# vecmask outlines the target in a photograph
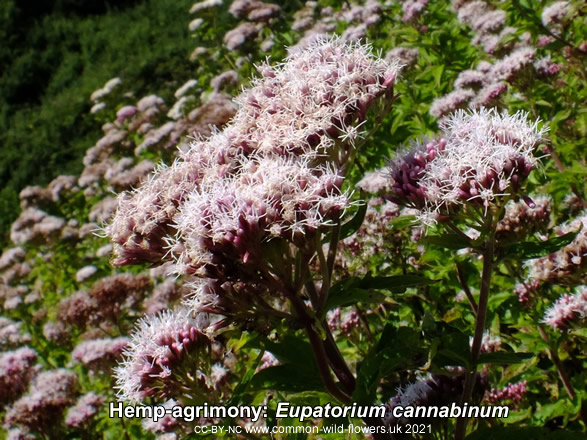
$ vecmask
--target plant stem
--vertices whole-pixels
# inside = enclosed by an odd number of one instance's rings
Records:
[[[462,288],[475,315],[477,316],[478,311],[478,307],[466,281],[461,265],[457,261],[456,265],[457,269],[457,278]]]
[[[573,400],[575,399],[576,395],[569,378],[564,368],[556,351],[552,347],[549,340],[548,336],[543,327],[544,326],[539,325],[538,328],[540,334],[543,340],[551,347],[546,351],[550,359],[551,359],[557,370],[560,378],[570,398]]]
[[[485,327],[493,266],[495,247],[495,222],[493,221],[491,212],[489,212],[487,222],[490,226],[483,253],[483,264],[480,293],[476,321],[475,331],[472,344],[471,353],[471,365],[466,371],[464,388],[461,400],[461,406],[470,401],[472,394],[477,374],[477,363],[479,358]],[[466,417],[458,418],[455,433],[455,440],[463,440],[466,433],[467,421]]]

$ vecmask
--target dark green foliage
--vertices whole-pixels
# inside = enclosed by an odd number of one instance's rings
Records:
[[[169,102],[175,89],[193,74],[194,67],[187,59],[194,46],[188,29],[190,1],[127,1],[115,3],[66,0],[51,2],[21,2],[5,0],[0,5],[0,149],[0,187],[4,189],[1,196],[0,248],[5,246],[8,225],[19,215],[14,202],[17,193],[26,185],[47,183],[59,174],[75,174],[81,171],[83,154],[100,136],[100,126],[89,114],[91,93],[116,75],[122,79],[124,92],[133,92],[134,97],[126,99],[132,104],[146,94],[156,93]]]

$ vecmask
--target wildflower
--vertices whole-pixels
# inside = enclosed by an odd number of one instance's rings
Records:
[[[21,247],[14,247],[12,248],[6,248],[3,252],[0,258],[0,270],[3,270],[15,264],[23,261],[26,255],[26,251]]]
[[[77,377],[74,372],[63,369],[45,371],[36,376],[29,388],[28,393],[17,400],[6,412],[4,422],[8,425],[21,425],[38,432],[48,433],[55,427],[56,420],[60,420],[65,409],[74,402],[74,397],[77,386]]]
[[[514,291],[518,296],[520,303],[525,304],[530,300],[532,294],[536,292],[539,286],[538,281],[534,280],[535,281],[520,283],[516,284]]]
[[[148,275],[134,275],[128,274],[123,274],[113,275],[99,280],[93,284],[88,293],[88,294],[95,306],[91,317],[93,321],[108,319],[116,321],[119,314],[122,310],[135,308],[140,305],[147,292],[151,290],[152,286],[152,281]]]
[[[456,375],[450,376],[434,374],[410,384],[404,388],[399,387],[396,394],[387,406],[389,409],[383,423],[389,426],[393,426],[399,422],[393,415],[393,408],[397,406],[405,407],[414,406],[420,407],[425,406],[435,407],[448,406],[453,403],[460,401],[462,395],[465,378],[464,372],[462,368],[454,368]],[[474,393],[477,395],[482,395],[487,385],[487,376],[479,373],[474,384]]]
[[[141,423],[142,427],[146,430],[155,433],[161,433],[170,432],[180,425],[180,421],[175,418],[169,414],[167,414],[155,421],[154,418],[143,419]],[[177,406],[181,404],[174,399],[170,399],[164,403],[163,407],[170,410]],[[156,438],[161,439],[161,436]]]
[[[159,262],[165,257],[177,259],[179,271],[205,275],[210,271],[221,273],[219,266],[253,263],[262,243],[271,238],[300,239],[306,234],[331,224],[350,204],[348,196],[341,191],[345,163],[362,134],[357,126],[364,122],[368,110],[377,98],[385,95],[389,97],[399,69],[398,65],[374,58],[364,46],[333,39],[317,42],[305,49],[295,49],[284,63],[276,67],[265,65],[258,67],[262,76],[238,97],[239,109],[229,125],[206,140],[197,141],[170,167],[162,167],[136,193],[121,195],[117,214],[107,231],[115,243],[116,264],[131,264],[144,261]]]
[[[435,215],[446,214],[453,208],[464,203],[480,204],[485,209],[499,197],[517,192],[522,182],[536,165],[536,160],[532,153],[540,142],[546,130],[537,128],[537,123],[528,124],[526,114],[520,112],[512,115],[482,108],[478,111],[458,111],[440,123],[443,136],[442,140],[425,143],[414,142],[411,148],[400,153],[388,166],[393,183],[391,200],[420,209],[420,219],[426,224],[433,223]]]
[[[475,18],[471,23],[471,27],[478,32],[482,33],[495,32],[501,29],[505,25],[506,21],[506,15],[505,11],[499,10],[494,10],[485,13]]]
[[[176,90],[174,94],[175,98],[179,99],[187,94],[199,85],[198,81],[195,79],[191,79],[185,82],[180,88]]]
[[[467,2],[465,4],[458,8],[457,16],[459,21],[466,24],[471,25],[480,17],[487,13],[488,9],[488,6],[486,2],[479,0]]]
[[[101,88],[93,92],[90,98],[92,101],[96,102],[110,94],[113,90],[122,84],[122,79],[115,77],[106,82],[106,84]]]
[[[226,46],[230,50],[235,50],[242,46],[249,41],[255,39],[259,33],[261,29],[260,25],[258,25],[251,23],[246,22],[241,24],[235,28],[227,32],[224,36],[224,42]]]
[[[403,14],[402,18],[402,22],[407,23],[414,20],[416,18],[424,11],[427,5],[428,0],[405,0],[402,4],[402,10]]]
[[[499,80],[513,81],[517,75],[521,71],[526,67],[531,65],[536,55],[536,50],[531,47],[520,47],[510,54],[500,60],[494,64],[490,74],[494,79]]]
[[[474,91],[467,89],[457,89],[444,96],[434,100],[429,110],[430,115],[438,118],[447,114],[457,109],[464,107],[475,95]]]
[[[587,316],[587,287],[581,285],[574,295],[565,294],[554,303],[546,312],[542,321],[554,329],[567,329],[576,325],[581,326]]]
[[[0,316],[0,348],[14,347],[30,339],[30,336],[26,335],[22,335],[20,330],[21,324],[20,322],[16,322],[8,318]]]
[[[28,347],[22,347],[12,351],[2,352],[0,355],[0,402],[7,403],[19,397],[26,389],[30,381],[37,371],[34,365],[37,359],[37,353]]]
[[[75,276],[77,283],[81,283],[88,280],[89,279],[94,275],[95,275],[98,270],[96,266],[91,265],[87,265],[89,266],[85,266],[77,271]]]
[[[103,404],[104,400],[102,396],[98,395],[93,392],[89,392],[79,398],[76,404],[67,411],[65,418],[65,424],[70,427],[77,428],[81,428],[89,423],[92,418],[96,415],[99,407]]]
[[[194,14],[205,10],[214,8],[223,4],[223,0],[203,0],[205,1],[200,1],[193,4],[189,12],[190,14]]]
[[[499,351],[502,342],[500,337],[492,335],[487,329],[483,334],[481,345],[481,352],[486,353],[496,352]],[[470,344],[472,344],[473,339],[471,336],[470,340]]]
[[[477,96],[473,99],[471,103],[471,107],[475,108],[491,106],[501,95],[507,91],[507,84],[502,81],[494,82],[484,87],[478,92]]]
[[[271,352],[267,351],[265,351],[261,359],[261,362],[258,368],[257,367],[257,372],[267,368],[279,365],[279,361]]]
[[[76,346],[71,355],[72,359],[93,370],[100,370],[107,371],[110,367],[120,356],[129,343],[129,339],[125,337],[113,338],[115,339],[107,338],[84,341]]]
[[[58,320],[66,323],[80,327],[84,327],[97,308],[97,304],[95,300],[89,296],[86,291],[79,291],[60,301],[58,305],[58,312],[57,314]]]
[[[553,63],[549,55],[545,57],[540,59],[539,59],[534,62],[534,67],[537,73],[541,76],[545,77],[549,76],[553,76],[560,72],[562,65],[555,63]]]
[[[207,325],[206,318],[202,315],[192,319],[189,311],[183,309],[177,312],[166,311],[158,315],[141,319],[129,345],[124,352],[125,361],[114,370],[117,381],[118,396],[121,400],[138,401],[150,396],[161,398],[177,398],[188,394],[195,400],[207,401],[211,386],[206,381],[206,373],[209,369],[207,353],[209,350],[211,342],[204,332]]]
[[[6,440],[34,440],[37,438],[28,432],[18,428],[12,428],[7,431],[7,433]]]
[[[217,92],[221,90],[226,88],[231,85],[236,85],[238,81],[238,73],[233,70],[229,70],[218,75],[211,79],[210,86]]]
[[[506,205],[506,209],[504,217],[498,222],[496,233],[496,238],[502,242],[511,241],[539,232],[544,232],[549,225],[551,209],[550,210],[551,198],[544,196],[539,196],[527,201],[520,201],[516,202],[512,201]]]
[[[565,1],[557,1],[544,8],[541,16],[543,25],[548,28],[557,27],[561,24],[563,20],[570,10],[570,6],[569,2]]]
[[[195,18],[189,23],[188,27],[191,32],[195,32],[204,22],[205,21],[201,18]]]
[[[501,389],[492,388],[485,397],[485,401],[493,405],[509,403],[517,403],[521,401],[524,397],[527,392],[527,381],[524,381],[516,383],[509,383],[505,388]]]
[[[53,322],[49,321],[44,324],[43,329],[43,335],[47,340],[58,344],[62,344],[66,343],[70,340],[71,336],[67,329],[62,321]]]
[[[476,70],[466,70],[461,72],[460,72],[455,81],[454,84],[455,89],[461,89],[466,87],[477,86],[484,84],[487,80],[486,76],[483,72]]]
[[[413,48],[398,47],[391,50],[385,55],[385,59],[391,61],[396,60],[407,69],[413,67],[417,62],[419,54],[419,49]]]
[[[331,330],[338,330],[343,334],[347,336],[351,334],[352,330],[360,327],[360,320],[358,315],[355,310],[348,310],[342,311],[341,308],[337,308],[329,312],[328,317],[328,325]]]
[[[117,117],[117,122],[120,123],[124,122],[124,121],[133,116],[137,113],[137,108],[134,106],[124,106],[118,110],[116,115]]]
[[[584,272],[585,265],[587,262],[587,213],[583,212],[580,216],[555,229],[555,232],[559,235],[578,231],[577,235],[572,242],[550,255],[537,259],[532,260],[528,263],[529,271],[529,279],[543,282],[562,283],[572,285],[584,284],[587,279]]]

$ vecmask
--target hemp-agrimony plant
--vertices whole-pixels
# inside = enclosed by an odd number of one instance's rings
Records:
[[[527,115],[521,112],[511,115],[493,110],[482,110],[469,112],[459,111],[441,122],[442,138],[422,144],[417,144],[393,160],[390,165],[390,172],[393,183],[391,199],[400,203],[407,204],[419,210],[419,219],[427,225],[437,222],[445,225],[459,239],[463,240],[483,258],[478,305],[471,297],[476,317],[475,330],[471,346],[470,362],[466,374],[461,400],[462,405],[470,403],[485,329],[492,278],[500,244],[495,236],[508,201],[523,198],[530,207],[535,207],[534,203],[524,192],[524,181],[537,165],[534,153],[547,130],[537,128],[537,123],[529,123]],[[464,439],[467,419],[460,418],[457,424],[456,439]],[[474,232],[474,237],[467,234],[469,230]]]
[[[284,320],[305,331],[325,390],[338,401],[349,404],[355,385],[355,377],[341,354],[325,320],[326,307],[333,278],[333,266],[345,211],[353,205],[352,195],[344,186],[344,179],[364,138],[362,127],[370,110],[381,118],[388,113],[394,100],[393,87],[400,69],[399,63],[385,61],[372,55],[368,46],[332,39],[320,41],[303,50],[294,51],[280,66],[264,64],[258,67],[261,76],[238,97],[239,110],[225,129],[204,140],[197,140],[171,167],[162,166],[138,191],[120,196],[118,211],[107,231],[115,244],[116,264],[174,262],[175,273],[192,277],[192,292],[186,303],[194,314],[208,313],[217,316],[207,329],[197,328],[213,337],[221,328],[242,328],[267,333],[276,323]],[[145,355],[141,335],[151,334],[147,327],[173,319],[167,315],[161,319],[143,321],[127,360],[117,373],[121,398],[158,394],[179,399],[192,394],[187,389],[180,393],[170,392],[182,387],[159,385],[157,393],[152,386],[154,375],[143,370],[145,380],[137,378],[136,366],[152,364],[159,382],[175,376],[168,352],[180,358],[182,336],[165,336],[169,343],[158,343],[164,352],[138,360],[133,358]]]

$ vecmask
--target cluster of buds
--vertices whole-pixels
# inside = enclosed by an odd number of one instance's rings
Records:
[[[440,125],[444,135],[441,140],[414,144],[411,149],[404,151],[391,161],[389,171],[393,185],[391,200],[420,210],[419,218],[425,224],[435,223],[439,215],[448,215],[459,205],[472,204],[486,209],[500,197],[515,194],[520,190],[522,182],[537,165],[533,152],[542,139],[545,129],[537,129],[537,123],[528,123],[526,114],[520,112],[512,115],[482,108],[478,111],[465,112],[459,111],[442,121]]]
[[[516,383],[509,383],[505,388],[501,389],[492,388],[486,395],[484,399],[488,403],[496,405],[496,404],[515,403],[521,402],[527,392],[527,381],[523,381]]]
[[[191,402],[206,401],[213,388],[206,376],[210,368],[209,355],[211,344],[210,338],[204,333],[208,323],[206,318],[200,314],[195,320],[189,311],[183,309],[176,312],[166,311],[154,317],[146,317],[140,321],[138,330],[132,335],[132,339],[124,352],[125,361],[115,369],[119,399],[137,402],[147,397],[155,397],[164,399],[177,398],[187,398]]]
[[[574,295],[565,294],[554,303],[545,313],[542,321],[554,329],[562,330],[577,326],[582,327],[587,316],[587,287],[581,286]]]
[[[547,229],[550,219],[550,215],[551,211],[550,206],[551,202],[550,197],[540,196],[533,199],[527,198],[523,201],[511,202],[506,206],[505,214],[502,220],[498,223],[496,231],[496,237],[500,242],[513,241],[538,232],[543,232]]]
[[[535,280],[529,281],[523,283],[519,283],[515,285],[514,291],[518,296],[520,303],[525,304],[531,299],[532,294],[536,292],[539,286],[539,282]]]
[[[584,270],[587,263],[587,214],[583,213],[582,215],[561,226],[555,230],[558,235],[563,235],[572,232],[579,232],[573,241],[556,252],[545,257],[529,261],[529,279],[541,282],[561,283],[571,285],[576,285],[585,284],[587,279]]]

